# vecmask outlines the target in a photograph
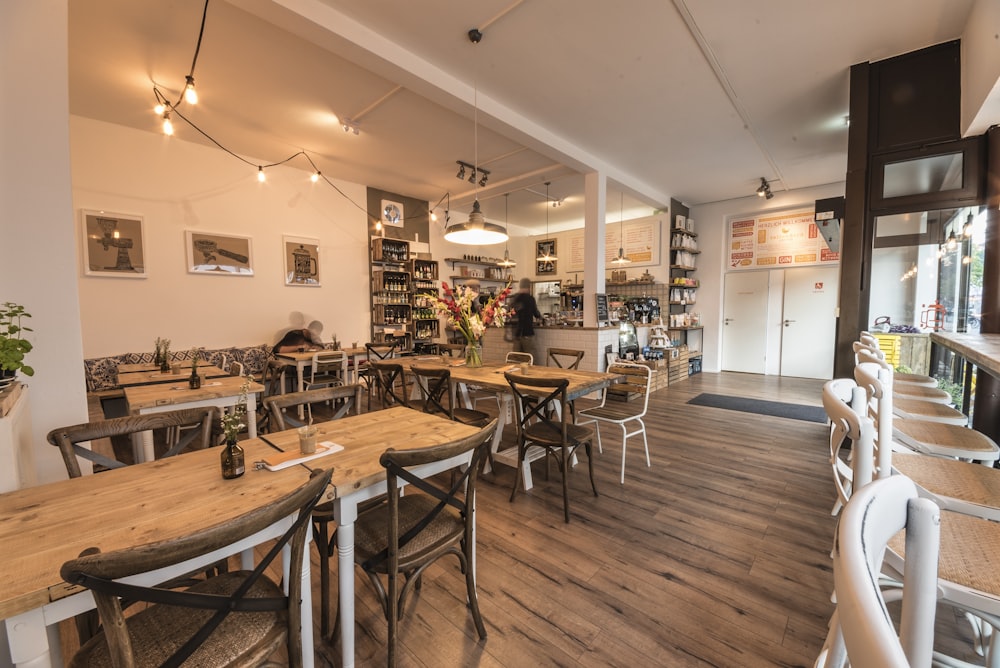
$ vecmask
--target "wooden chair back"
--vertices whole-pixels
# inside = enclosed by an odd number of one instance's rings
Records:
[[[850,665],[903,667],[932,665],[937,586],[938,557],[940,546],[940,510],[931,500],[919,498],[916,486],[905,476],[893,476],[874,482],[856,491],[846,506],[838,526],[833,565],[838,618]],[[906,529],[905,567],[903,579],[901,624],[898,635],[887,609],[885,595],[880,586],[881,565],[888,541],[900,531]]]
[[[506,363],[515,363],[519,364],[523,363],[534,364],[533,357],[531,353],[511,351],[507,353],[505,359]]]
[[[74,478],[82,475],[78,459],[84,459],[109,469],[124,467],[128,464],[79,445],[85,442],[118,436],[132,436],[144,431],[164,429],[171,430],[189,426],[161,458],[177,455],[188,449],[203,449],[210,446],[213,426],[217,414],[214,406],[141,415],[134,415],[61,427],[51,430],[47,436],[48,442],[59,448],[69,477]]]
[[[387,507],[365,513],[375,518],[384,518],[385,526],[384,548],[374,545],[369,554],[362,555],[360,564],[372,579],[389,623],[388,665],[396,665],[396,627],[408,595],[419,582],[423,569],[444,555],[454,554],[458,558],[466,579],[467,599],[480,638],[486,638],[486,630],[479,609],[473,569],[475,550],[475,522],[474,518],[476,485],[484,464],[497,423],[496,419],[471,436],[438,446],[404,450],[387,450],[380,456],[380,464],[386,469]],[[469,455],[468,464],[458,469],[447,484],[442,484],[444,477],[423,478],[416,469],[424,465]],[[383,587],[377,576],[387,574],[388,587]],[[400,493],[402,485],[407,484],[405,496]],[[424,540],[425,533],[433,536]]]
[[[460,356],[464,355],[465,344],[459,343],[440,343],[438,346],[440,351],[444,354],[448,355],[449,357]]]
[[[413,365],[410,369],[411,373],[423,399],[422,411],[426,413],[444,415],[454,420],[453,401],[453,394],[450,370],[444,366]]]
[[[517,419],[518,433],[523,434],[531,425],[533,434],[543,439],[548,443],[563,444],[567,443],[567,428],[570,416],[567,399],[568,379],[523,375],[518,372],[505,372],[505,377],[512,391]]]
[[[312,361],[310,377],[306,384],[307,390],[317,385],[343,384],[347,357],[345,351],[333,351],[327,350],[314,353]]]
[[[584,351],[564,348],[549,348],[547,352],[548,359],[554,366],[571,370],[577,370],[584,356]]]
[[[373,388],[379,397],[383,408],[397,404],[409,406],[406,394],[406,375],[403,366],[398,362],[386,360],[379,360],[370,362],[369,367]]]
[[[88,588],[93,593],[104,629],[104,638],[95,637],[90,643],[106,641],[113,666],[134,666],[138,657],[154,665],[179,665],[201,648],[204,664],[223,665],[222,657],[212,647],[243,657],[254,656],[259,644],[279,645],[284,638],[290,666],[302,665],[301,620],[300,608],[303,554],[311,510],[326,494],[332,472],[315,469],[309,481],[276,502],[248,513],[232,521],[175,539],[104,553],[90,554],[65,563],[59,572],[68,583]],[[205,580],[206,587],[183,591],[126,584],[121,579],[170,567],[246,538],[295,513],[297,518],[281,538],[268,545],[268,551],[253,570],[225,574]],[[284,594],[263,574],[287,544],[290,548],[287,595],[249,596],[252,589],[262,581],[270,584],[269,591]],[[257,624],[261,612],[273,612],[275,623],[283,622],[284,627],[265,634],[241,631],[242,625]],[[159,621],[152,629],[147,623],[142,634],[130,634],[129,627],[140,615],[152,612],[157,605],[161,606]],[[157,604],[134,617],[125,618],[121,604],[121,598]],[[207,593],[213,580],[226,583],[218,593]],[[189,624],[181,624],[178,616],[187,616]],[[225,632],[212,633],[226,622]],[[156,638],[146,637],[146,632],[156,633]],[[190,625],[197,631],[188,633]],[[250,646],[240,646],[241,640]]]
[[[269,431],[274,432],[305,425],[314,421],[313,404],[332,402],[334,408],[330,420],[338,419],[348,414],[353,409],[356,415],[361,413],[361,384],[353,384],[328,387],[270,396],[264,399],[264,405],[270,420]],[[305,419],[300,421],[291,409],[303,406]]]

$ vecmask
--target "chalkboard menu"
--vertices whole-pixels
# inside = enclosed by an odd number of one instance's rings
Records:
[[[596,319],[598,323],[605,322],[609,322],[607,294],[596,294],[597,315]]]

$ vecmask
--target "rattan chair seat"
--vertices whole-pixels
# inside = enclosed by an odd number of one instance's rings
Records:
[[[1000,553],[1000,523],[990,521],[956,512],[942,511],[940,533],[941,544],[938,567],[938,577],[942,580],[985,593],[1000,600],[1000,579],[995,575]],[[890,548],[905,559],[905,544],[902,535],[897,535],[889,543]]]
[[[935,388],[937,387],[937,380],[930,376],[921,374],[905,373],[894,373],[894,381],[898,383]]]
[[[893,396],[893,413],[902,418],[906,418],[932,421],[963,426],[967,424],[968,417],[953,407],[938,403],[913,399],[897,398]]]
[[[893,390],[894,398],[899,399],[914,399],[942,403],[948,405],[952,404],[952,396],[945,390],[935,387],[902,383],[894,383]]]
[[[557,446],[562,445],[562,434],[556,423],[535,423],[526,427],[525,434],[528,440],[536,443]],[[567,440],[570,446],[576,443],[587,441],[593,437],[595,431],[589,427],[572,424],[566,424]]]
[[[460,515],[451,508],[445,508],[418,534],[400,549],[400,569],[406,571],[409,563],[419,563],[443,547],[451,545],[464,533],[464,522]],[[364,562],[387,548],[388,540],[386,529],[389,513],[388,504],[383,504],[358,516],[355,526],[355,552],[357,561]],[[429,512],[436,504],[436,500],[425,495],[404,495],[399,502],[399,531],[402,536]],[[387,560],[372,567],[379,572],[386,572]]]
[[[188,660],[185,665],[210,667],[232,665],[257,665],[285,644],[287,622],[287,611],[244,613],[229,615],[215,631]],[[183,641],[195,633],[213,613],[213,611],[155,605],[128,617],[129,634],[138,666],[160,666],[179,648]],[[73,658],[70,668],[110,666],[112,661],[102,632],[88,641]],[[229,595],[246,579],[246,571],[221,575],[195,584],[188,591],[212,594]],[[252,586],[248,598],[281,597],[284,592],[270,580],[262,578]]]
[[[996,461],[1000,456],[1000,448],[992,439],[978,431],[965,427],[919,419],[897,419],[893,421],[894,438],[912,448],[925,453],[981,461]]]
[[[910,478],[920,487],[937,496],[953,498],[987,507],[1000,509],[1000,470],[989,467],[971,463],[917,454],[913,455],[894,453],[892,464],[893,469]]]

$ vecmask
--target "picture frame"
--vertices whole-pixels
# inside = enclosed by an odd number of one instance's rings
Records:
[[[250,237],[202,231],[185,230],[188,273],[240,276],[254,276],[252,249],[252,242]]]
[[[109,211],[81,209],[83,267],[85,275],[126,278],[146,278],[144,220],[142,215],[107,212]]]
[[[556,239],[536,240],[536,258],[546,255],[556,256]],[[556,261],[546,261],[536,260],[536,275],[550,275],[556,273]]]
[[[319,268],[319,239],[311,238],[283,235],[283,250],[285,285],[289,286],[310,287],[317,287],[321,286]]]

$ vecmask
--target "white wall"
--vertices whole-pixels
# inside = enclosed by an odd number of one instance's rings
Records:
[[[83,349],[86,358],[129,352],[151,351],[155,337],[171,338],[173,351],[200,345],[209,348],[274,343],[280,330],[318,320],[324,324],[323,340],[364,341],[369,339],[369,288],[366,214],[322,181],[313,184],[304,170],[287,166],[267,169],[267,183],[258,183],[255,170],[216,148],[79,117],[71,117],[73,196],[77,250],[72,266],[79,278]],[[79,229],[81,208],[142,215],[145,223],[147,279],[83,276]],[[254,273],[251,277],[188,274],[185,247],[185,230],[207,231],[251,237]],[[284,286],[282,234],[320,239],[320,287]],[[337,186],[364,208],[366,187],[338,181]]]
[[[4,206],[0,227],[0,300],[22,303],[33,316],[27,323],[35,330],[26,337],[35,345],[27,360],[35,370],[35,376],[26,380],[30,388],[33,439],[38,483],[67,477],[57,449],[47,444],[44,436],[54,427],[86,421],[86,401],[83,377],[80,317],[77,288],[71,186],[68,105],[67,0],[10,0],[0,3],[0,199]]]
[[[724,279],[726,268],[726,221],[729,216],[754,214],[766,211],[804,207],[813,208],[816,199],[840,196],[844,194],[844,183],[839,183],[785,192],[777,191],[771,201],[754,196],[690,207],[690,217],[695,220],[695,231],[698,235],[700,254],[698,260],[698,271],[693,275],[701,281],[698,295],[698,307],[704,328],[703,335],[703,371],[718,372],[721,366],[721,327]]]

